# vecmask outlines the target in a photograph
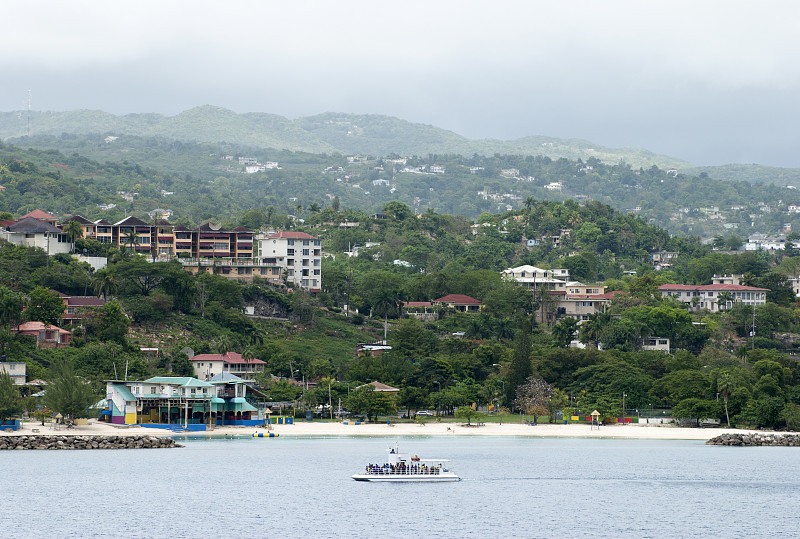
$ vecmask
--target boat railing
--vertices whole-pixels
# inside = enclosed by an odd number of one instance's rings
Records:
[[[391,467],[376,465],[367,466],[366,473],[372,475],[439,475],[443,470],[439,467],[421,467],[417,466],[395,467]]]

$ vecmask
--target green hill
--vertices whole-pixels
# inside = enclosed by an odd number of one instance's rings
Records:
[[[413,123],[387,116],[328,113],[292,120],[277,115],[262,113],[239,114],[216,106],[200,106],[173,116],[165,116],[158,114],[131,114],[119,116],[94,110],[30,112],[31,136],[75,134],[133,135],[146,137],[157,136],[175,140],[234,144],[253,147],[316,153],[363,154],[381,156],[392,154],[409,155],[449,154],[490,156],[496,154],[543,155],[552,158],[584,159],[595,158],[612,165],[624,161],[635,167],[685,168],[693,165],[682,160],[634,148],[606,148],[584,140],[534,136],[508,141],[490,139],[472,140],[435,126]],[[0,140],[16,139],[28,133],[28,112],[0,112]]]

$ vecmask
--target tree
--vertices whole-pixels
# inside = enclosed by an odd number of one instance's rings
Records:
[[[95,402],[96,396],[87,382],[76,375],[73,365],[70,359],[63,357],[51,364],[50,379],[44,398],[44,404],[55,412],[61,413],[64,418],[73,419],[83,414]]]
[[[485,418],[485,414],[481,413],[474,409],[470,406],[461,406],[457,408],[454,414],[455,417],[461,419],[466,419],[468,427],[470,425],[472,419],[481,419]]]
[[[512,360],[508,368],[505,402],[509,403],[514,401],[517,395],[517,388],[523,385],[531,374],[532,369],[530,353],[531,349],[531,329],[529,321],[525,318],[520,318],[520,328],[518,332],[517,343]]]
[[[26,313],[28,320],[33,321],[40,321],[46,324],[50,324],[54,325],[59,321],[65,310],[64,302],[61,298],[59,294],[42,286],[36,286],[29,294],[30,299]]]
[[[533,422],[536,423],[537,416],[547,411],[546,407],[554,393],[554,388],[542,379],[532,376],[527,379],[526,383],[518,387],[516,393],[515,405],[519,408],[523,409],[529,415],[533,415]]]
[[[74,253],[75,247],[75,240],[83,237],[83,230],[82,226],[78,222],[74,220],[70,220],[62,229],[65,234],[69,237],[72,244],[72,250]]]
[[[10,375],[5,372],[0,372],[0,423],[12,416],[21,412],[22,408],[18,389]]]
[[[562,348],[568,348],[570,344],[575,337],[578,331],[578,322],[575,318],[567,317],[559,321],[552,329],[552,334],[556,346]]]
[[[733,375],[728,372],[721,372],[717,379],[717,390],[723,397],[723,401],[727,425],[730,429],[730,419],[728,407],[728,400],[735,388],[735,381]]]
[[[786,428],[793,431],[800,430],[800,406],[792,403],[786,403],[779,417],[786,423]]]
[[[386,415],[396,413],[396,408],[394,398],[375,391],[375,386],[367,384],[358,388],[351,392],[346,401],[348,411],[354,414],[362,414],[367,416],[367,420],[371,421],[373,417],[377,418],[378,415],[382,414]]]

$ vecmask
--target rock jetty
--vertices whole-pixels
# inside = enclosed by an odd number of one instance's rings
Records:
[[[800,447],[800,435],[788,434],[762,433],[753,432],[744,434],[740,433],[723,434],[707,441],[706,445],[743,446],[787,446]]]
[[[31,435],[27,436],[8,436],[0,437],[0,450],[29,450],[40,449],[63,450],[113,449],[164,448],[183,447],[170,438],[149,436],[107,436],[85,435],[46,436],[38,435]]]

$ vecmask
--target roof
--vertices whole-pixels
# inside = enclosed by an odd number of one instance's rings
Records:
[[[94,220],[94,224],[98,225],[111,226],[111,223],[102,218],[95,221]]]
[[[226,371],[224,371],[212,377],[209,382],[213,383],[226,382],[244,382],[243,379]]]
[[[359,386],[356,389],[367,386],[373,386],[377,392],[399,392],[400,390],[391,386],[375,381]]]
[[[433,302],[421,301],[413,301],[409,302],[403,302],[402,305],[404,307],[432,307],[434,306]]]
[[[155,224],[159,226],[171,226],[173,225],[166,220],[162,219],[158,221]]]
[[[130,216],[114,224],[114,226],[150,226],[149,224],[133,216]]]
[[[658,290],[667,291],[671,290],[676,291],[763,291],[765,292],[770,290],[768,289],[741,285],[725,284],[695,285],[670,284],[660,285]]]
[[[319,239],[304,232],[290,231],[282,231],[268,236],[268,238],[276,238],[299,239]]]
[[[146,383],[177,385],[185,387],[213,387],[213,385],[208,382],[202,381],[192,377],[171,377],[162,376],[158,377],[153,377],[144,381]]]
[[[198,354],[188,360],[193,361],[224,361],[230,364],[265,364],[265,362],[261,360],[253,358],[244,360],[240,354],[233,352],[229,352],[224,355],[224,358],[222,354]]]
[[[105,303],[103,299],[93,296],[69,296],[65,294],[58,292],[61,297],[66,300],[68,306],[103,306]]]
[[[440,298],[433,301],[440,303],[466,304],[479,305],[483,303],[481,301],[466,295],[462,294],[449,294],[445,296]]]
[[[23,233],[62,233],[62,230],[50,223],[29,216],[21,219],[8,227],[8,230],[12,232]]]
[[[115,389],[122,397],[125,401],[136,401],[135,397],[132,393],[127,385],[119,383],[113,383],[112,385]]]
[[[22,216],[20,219],[21,220],[29,217],[42,220],[56,220],[56,217],[40,209],[36,209]]]
[[[82,225],[90,225],[94,224],[93,222],[84,217],[80,215],[71,215],[66,221],[67,223],[71,221],[73,221],[77,222]]]
[[[42,322],[38,321],[30,321],[19,325],[15,328],[12,328],[12,331],[20,332],[27,331],[41,331],[47,329],[53,329],[57,330],[62,333],[72,333],[69,331],[61,328],[52,324],[47,325]]]

